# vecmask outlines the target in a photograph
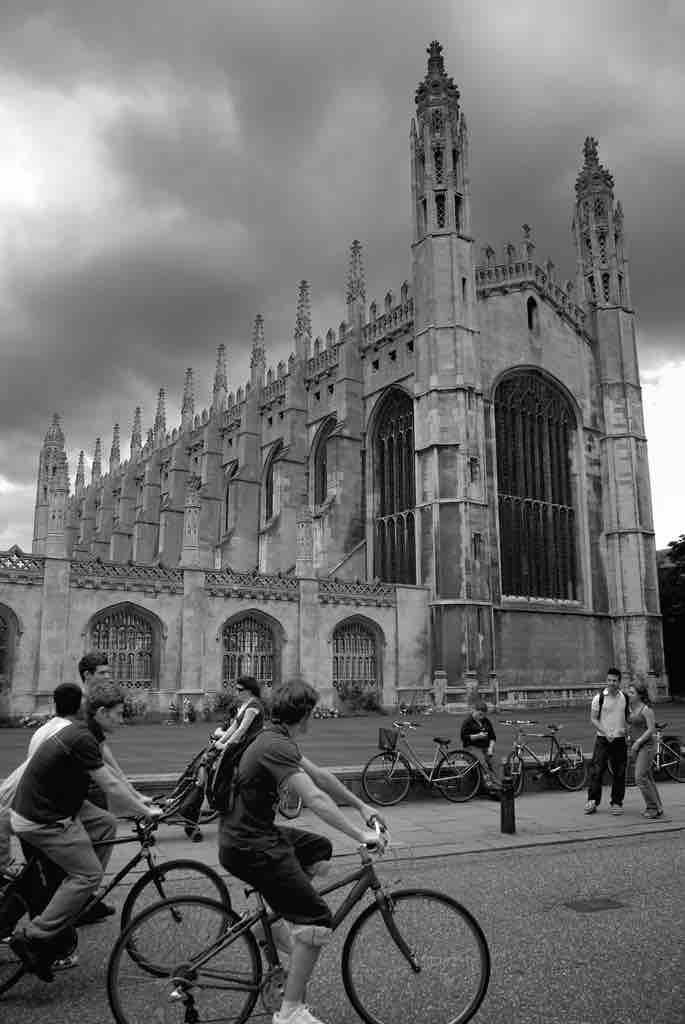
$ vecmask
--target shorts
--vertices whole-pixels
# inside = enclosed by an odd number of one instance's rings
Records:
[[[314,887],[305,869],[319,862],[330,860],[332,855],[332,844],[324,837],[298,829],[285,827],[278,829],[278,839],[266,846],[247,848],[228,845],[220,834],[219,861],[227,871],[258,891],[274,912],[292,924],[310,924],[330,928],[332,916],[330,909]]]

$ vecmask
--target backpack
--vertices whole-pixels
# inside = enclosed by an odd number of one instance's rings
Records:
[[[231,812],[234,804],[237,787],[237,767],[244,752],[262,730],[263,723],[259,715],[240,741],[228,744],[211,763],[206,766],[205,798],[211,809],[223,813]]]
[[[624,715],[626,721],[629,721],[629,698],[627,694],[622,691],[618,692],[623,696],[625,701]],[[598,714],[598,718],[600,715],[603,707],[605,695],[603,689],[599,695]]]

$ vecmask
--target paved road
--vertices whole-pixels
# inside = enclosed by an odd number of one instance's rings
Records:
[[[193,755],[206,744],[209,728],[206,723],[197,723],[188,726],[136,725],[123,727],[112,739],[113,749],[124,770],[131,774],[180,772]],[[392,718],[377,715],[340,719],[312,720],[308,735],[300,740],[303,752],[319,763],[329,766],[363,765],[377,747],[378,727],[390,725]],[[561,737],[581,742],[585,751],[590,753],[593,742],[593,733],[587,709],[503,713],[492,716],[498,736],[496,757],[504,755],[510,747],[513,730],[500,723],[507,718],[537,718],[542,723],[556,722],[562,724]],[[414,719],[420,727],[411,737],[419,753],[427,759],[432,758],[432,736],[441,735],[457,739],[461,720],[460,716],[438,714]],[[0,729],[0,778],[4,777],[23,759],[31,734],[29,729]],[[673,703],[658,705],[658,720],[669,720],[669,730],[679,734],[685,739],[685,703]],[[543,741],[534,740],[532,746],[540,751],[546,747]]]
[[[685,981],[682,924],[685,900],[679,881],[685,866],[681,833],[664,833],[515,850],[489,851],[386,862],[383,872],[393,883],[429,885],[453,894],[475,912],[486,933],[492,953],[493,973],[489,992],[476,1020],[478,1024],[562,1024],[681,1024],[685,1017]],[[80,969],[63,974],[50,987],[28,978],[0,1001],[0,1018],[8,1024],[106,1024],[110,1019],[104,988],[105,962],[115,934],[115,926],[110,922],[83,932]],[[357,1018],[347,1002],[340,979],[339,959],[342,936],[336,936],[324,952],[310,991],[311,1004],[327,1024],[357,1024]],[[609,898],[619,904],[615,909],[583,914],[567,906],[568,900]],[[393,1006],[392,1021],[407,1024],[401,1005]],[[381,978],[384,952],[380,948],[375,954]],[[179,1024],[180,1015],[168,1019]],[[264,1023],[264,1015],[252,1018]]]

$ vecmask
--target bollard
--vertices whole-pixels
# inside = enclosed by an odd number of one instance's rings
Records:
[[[515,806],[514,783],[511,774],[509,762],[503,758],[502,767],[502,779],[500,801],[501,799],[501,832],[504,834],[515,834],[516,830],[515,821]]]

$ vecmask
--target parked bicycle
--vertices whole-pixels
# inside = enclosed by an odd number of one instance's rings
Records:
[[[685,762],[682,751],[682,741],[678,736],[672,735],[664,736],[663,732],[668,726],[668,722],[659,723],[655,722],[655,733],[656,749],[652,766],[654,773],[664,773],[673,780],[681,783],[685,782]],[[630,761],[626,776],[626,784],[635,786],[634,762]],[[613,774],[610,762],[607,767],[609,775]]]
[[[442,737],[432,737],[436,747],[432,764],[428,770],[408,740],[407,733],[421,727],[417,724],[404,721],[393,722],[394,729],[379,728],[379,741],[380,752],[369,760],[362,771],[361,782],[364,793],[370,802],[383,806],[390,806],[398,803],[407,796],[413,779],[418,779],[425,784],[436,788],[444,797],[453,802],[462,802],[471,798],[478,789],[480,782],[480,773],[477,760],[470,754],[460,749],[449,751],[451,739]],[[403,749],[398,751],[398,743]]]
[[[587,767],[582,749],[579,745],[572,743],[560,743],[556,734],[562,727],[556,724],[547,724],[545,733],[527,733],[521,727],[540,724],[535,720],[505,720],[500,724],[516,727],[516,734],[506,761],[506,770],[511,774],[516,797],[522,792],[525,778],[525,758],[527,757],[535,762],[538,777],[545,775],[555,778],[564,789],[574,791],[582,789],[587,780]],[[544,739],[549,741],[549,747],[546,752],[539,754],[528,745],[524,738]]]
[[[148,868],[130,889],[121,910],[121,929],[126,929],[131,920],[151,904],[180,893],[196,893],[215,898],[230,907],[230,898],[227,886],[215,870],[202,863],[186,859],[180,859],[158,862],[154,855],[155,837],[158,822],[141,819],[133,823],[133,835],[113,839],[105,845],[116,845],[137,842],[140,847],[104,888],[79,911],[79,917],[92,905],[105,897],[145,859]],[[27,861],[18,875],[0,875],[0,996],[17,983],[25,972],[22,964],[5,941],[25,914],[36,917],[47,904],[64,877],[62,871],[42,854],[31,851],[26,843]],[[55,940],[54,958],[65,958],[75,951],[77,943],[76,928],[67,926]]]
[[[332,929],[337,929],[369,891],[373,897],[350,927],[342,949],[342,975],[345,991],[356,1012],[366,1024],[378,1024],[398,1019],[392,1004],[402,1007],[402,1020],[416,1024],[465,1024],[474,1017],[486,993],[490,972],[490,956],[485,936],[473,915],[452,897],[425,888],[389,890],[379,880],[370,850],[360,847],[361,866],[319,891],[323,896],[353,885],[333,914]],[[149,1020],[169,1019],[170,1003],[178,1005],[180,1022],[220,1021],[224,1024],[241,1024],[249,1018],[259,999],[266,1014],[279,1006],[284,977],[271,926],[280,918],[268,911],[260,894],[248,889],[245,894],[256,901],[256,908],[238,915],[227,906],[207,898],[177,897],[150,908],[134,920],[115,943],[108,967],[107,988],[110,1006],[117,1024],[149,1024]],[[265,936],[261,953],[252,931]],[[138,958],[131,963],[130,948],[137,950]]]

